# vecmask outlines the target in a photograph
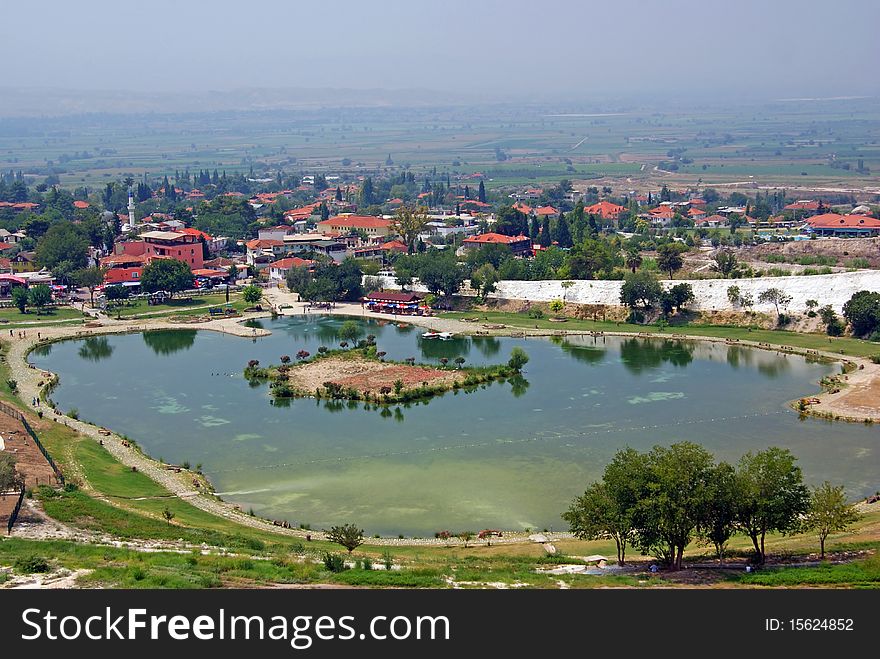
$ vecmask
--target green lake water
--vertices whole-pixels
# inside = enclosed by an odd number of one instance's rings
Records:
[[[564,529],[560,515],[570,500],[596,478],[616,451],[627,445],[641,450],[688,439],[733,462],[743,453],[773,445],[790,448],[800,459],[807,481],[844,483],[852,496],[867,495],[880,487],[880,435],[874,427],[798,418],[785,402],[818,391],[817,381],[840,366],[724,344],[612,337],[573,337],[565,339],[463,337],[447,341],[421,339],[422,328],[357,320],[391,358],[433,362],[442,357],[464,357],[469,365],[506,362],[512,346],[522,346],[531,357],[522,379],[488,385],[471,393],[447,394],[423,403],[388,408],[302,399],[273,405],[266,385],[251,386],[241,374],[249,359],[278,364],[280,356],[337,344],[336,332],[344,319],[314,316],[255,321],[273,332],[265,338],[242,338],[212,332],[165,331],[70,340],[31,353],[31,363],[58,373],[62,381],[52,396],[63,410],[78,409],[81,418],[111,428],[136,440],[151,456],[175,463],[200,463],[221,497],[266,517],[321,528],[338,523],[356,522],[369,534],[428,536],[439,530],[522,529]]]

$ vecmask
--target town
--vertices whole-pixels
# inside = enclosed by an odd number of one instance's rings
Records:
[[[122,47],[108,19],[91,10],[9,8],[46,32],[51,66],[35,51],[28,67],[9,69],[8,93],[0,94],[0,592],[28,589],[386,589],[394,592],[445,589],[626,590],[731,589],[867,589],[880,584],[880,450],[880,106],[870,67],[870,16],[841,25],[853,48],[816,59],[815,39],[837,25],[806,12],[741,9],[748,21],[728,46],[686,47],[671,35],[726,27],[727,14],[701,22],[711,7],[580,7],[431,7],[291,6],[271,1],[243,19],[183,3],[164,16],[151,5],[127,16],[130,32],[149,46],[149,58]],[[765,622],[719,617],[730,630]],[[22,55],[14,39],[0,46],[9,61]]]

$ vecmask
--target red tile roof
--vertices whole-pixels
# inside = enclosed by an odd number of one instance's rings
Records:
[[[352,229],[365,229],[369,228],[380,229],[390,228],[393,221],[382,218],[373,216],[343,215],[341,216],[334,216],[318,223],[319,229],[323,224],[325,228],[334,227],[342,227]]]
[[[197,229],[193,228],[185,228],[181,229],[178,229],[177,232],[195,236],[198,238],[204,237],[206,241],[211,241],[212,237],[207,233]]]
[[[279,240],[269,239],[259,240],[261,239],[254,239],[246,242],[245,244],[248,249],[260,249],[283,246],[284,242]]]
[[[556,215],[560,211],[549,205],[545,206],[539,207],[534,210],[535,215],[539,216],[543,216]]]
[[[11,249],[16,246],[15,245],[3,242],[0,242],[0,251],[4,251],[10,249]]]
[[[407,252],[408,250],[407,246],[402,242],[397,240],[393,240],[385,243],[381,245],[381,249],[388,251],[392,251]]]
[[[76,200],[73,202],[73,206],[78,209],[85,209],[90,207],[90,206],[89,202],[80,200]]]
[[[527,214],[531,214],[533,209],[527,204],[520,202],[518,202],[513,205],[513,208],[523,213]]]
[[[269,267],[279,269],[285,270],[296,267],[310,267],[316,263],[314,260],[304,259],[297,257],[287,257],[271,263]]]
[[[508,245],[521,242],[529,239],[527,236],[521,235],[514,237],[491,232],[471,237],[466,238],[462,241],[465,243],[482,244],[504,244]]]
[[[584,209],[585,213],[599,216],[606,219],[614,219],[618,217],[618,215],[627,209],[623,206],[619,205],[603,200]]]
[[[860,215],[841,215],[833,213],[824,213],[826,214],[817,215],[807,219],[805,222],[814,228],[851,228],[874,229],[880,229],[880,220],[868,216]]]
[[[368,301],[384,301],[410,303],[422,300],[422,296],[416,293],[408,292],[392,292],[376,291],[368,294],[364,299]]]

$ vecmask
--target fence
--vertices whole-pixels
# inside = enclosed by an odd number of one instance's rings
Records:
[[[22,412],[4,402],[0,401],[0,412],[4,413],[20,421],[30,436],[41,453],[53,470],[59,482],[62,486],[65,482],[63,475],[39,439]]]
[[[20,509],[22,505],[25,493],[25,489],[26,488],[22,487],[19,494],[18,499],[15,506],[10,515],[7,524],[7,535],[11,534],[11,531],[17,519]]]

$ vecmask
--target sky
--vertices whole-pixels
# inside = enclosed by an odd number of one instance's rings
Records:
[[[876,0],[795,1],[791,0],[605,0],[467,0],[377,0],[285,0],[137,0],[5,2],[0,60],[6,63],[0,86],[93,89],[136,89],[148,92],[225,91],[243,88],[343,88],[422,89],[462,93],[489,100],[502,97],[555,98],[672,93],[780,98],[801,96],[880,95],[880,42],[875,33],[880,20],[880,3]]]

